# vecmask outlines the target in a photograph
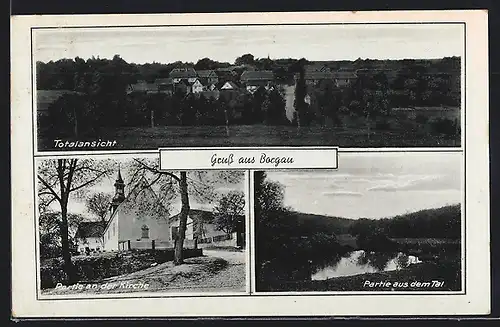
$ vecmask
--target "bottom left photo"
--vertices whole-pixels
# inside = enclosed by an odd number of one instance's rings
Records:
[[[249,292],[247,244],[247,211],[248,177],[245,171],[161,171],[157,157],[119,155],[105,158],[98,156],[46,158],[37,160],[37,231],[38,281],[40,297],[121,295],[142,293],[178,295],[245,293]]]

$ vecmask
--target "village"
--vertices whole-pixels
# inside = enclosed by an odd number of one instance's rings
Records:
[[[39,145],[45,147],[53,148],[54,139],[88,140],[98,138],[117,140],[116,148],[152,148],[169,145],[180,146],[188,144],[198,146],[221,145],[237,146],[278,145],[332,145],[349,146],[366,143],[378,146],[401,142],[407,145],[423,145],[431,141],[445,146],[456,145],[460,140],[460,58],[454,57],[438,59],[404,60],[309,61],[305,59],[286,59],[254,58],[249,53],[236,59],[235,64],[221,63],[205,58],[195,64],[179,62],[167,64],[156,63],[140,65],[127,63],[117,55],[112,60],[95,58],[85,61],[81,58],[38,64],[37,107]],[[53,81],[50,77],[63,69],[73,79]],[[55,120],[60,126],[56,132],[50,127]],[[307,132],[295,131],[302,127],[308,127]]]

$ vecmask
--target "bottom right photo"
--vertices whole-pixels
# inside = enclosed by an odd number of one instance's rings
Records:
[[[448,292],[462,291],[462,245],[463,233],[462,204],[464,200],[463,152],[354,152],[339,153],[339,169],[333,170],[256,171],[254,175],[255,267],[255,292],[334,292],[338,291],[409,292],[423,291]]]

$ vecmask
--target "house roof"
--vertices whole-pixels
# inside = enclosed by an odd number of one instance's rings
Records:
[[[198,70],[197,73],[198,76],[202,78],[215,77],[217,77],[217,75],[214,70]]]
[[[93,221],[89,222],[81,222],[78,226],[78,228],[75,237],[79,238],[100,237],[102,236],[104,229],[106,225],[106,222],[96,221]]]
[[[200,220],[206,223],[211,223],[213,219],[213,214],[212,212],[198,209],[190,209],[188,215],[194,220]],[[180,213],[177,214],[172,216],[171,216],[169,220],[170,222],[174,222],[180,218]]]
[[[159,78],[155,80],[155,84],[160,85],[169,85],[173,84],[173,79],[169,77],[170,78]]]
[[[169,77],[172,78],[190,78],[197,77],[197,75],[196,71],[192,68],[175,68],[170,72]]]
[[[322,72],[327,73],[331,72],[331,69],[325,65],[317,64],[314,64],[310,65],[306,65],[304,68],[304,69],[306,73],[317,72]]]
[[[222,90],[223,86],[227,84],[229,84],[231,87],[231,89],[238,89],[239,87],[235,82],[231,81],[225,81],[227,82],[222,82],[222,83],[219,88],[220,89]]]
[[[141,80],[136,83],[130,85],[130,91],[133,92],[142,92],[153,91],[157,91],[157,85],[154,83],[148,83],[145,81]]]
[[[334,78],[339,79],[353,79],[357,78],[357,76],[354,72],[350,71],[338,71],[332,73],[334,77]]]
[[[240,78],[242,82],[255,81],[270,81],[274,79],[274,73],[271,71],[268,70],[264,71],[247,71],[243,72]]]

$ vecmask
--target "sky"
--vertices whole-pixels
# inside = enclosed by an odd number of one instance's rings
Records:
[[[86,188],[84,196],[99,192],[109,193],[114,196],[115,192],[114,184],[116,180],[118,172],[119,165],[121,174],[125,184],[125,194],[127,197],[133,186],[130,182],[131,176],[128,167],[132,159],[112,159],[115,170],[110,176],[106,176],[97,184]],[[68,203],[68,212],[76,214],[81,214],[89,220],[94,220],[98,218],[94,216],[87,210],[84,200],[79,196],[72,194]],[[237,183],[231,184],[220,181],[214,178],[211,183],[207,179],[200,181],[208,185],[212,185],[216,192],[223,194],[233,190],[244,191],[244,177]],[[213,209],[215,202],[211,203],[198,197],[193,196],[194,192],[190,190],[190,207],[193,209],[202,209],[210,211]],[[188,172],[188,191],[193,186],[200,182],[195,177],[195,172]],[[171,203],[171,214],[174,215],[180,212],[181,203],[179,198]],[[51,209],[55,211],[60,211],[59,203],[53,202]],[[156,185],[152,188],[157,192]]]
[[[117,53],[127,62],[139,63],[154,62],[167,63],[176,61],[193,62],[205,57],[218,61],[233,63],[235,59],[243,54],[250,53],[257,58],[305,58],[312,61],[330,60],[381,59],[441,58],[447,56],[461,56],[464,46],[462,25],[429,24],[377,25],[305,25],[297,26],[289,25],[257,26],[222,26],[156,27],[69,29],[35,30],[35,61],[46,61],[79,57],[86,59],[93,57],[111,58]]]
[[[285,188],[285,205],[297,211],[356,219],[361,218],[379,219],[430,208],[434,208],[461,203],[463,197],[461,175],[463,158],[461,153],[401,153],[339,153],[339,169],[335,171],[267,171],[268,179],[280,182]]]

